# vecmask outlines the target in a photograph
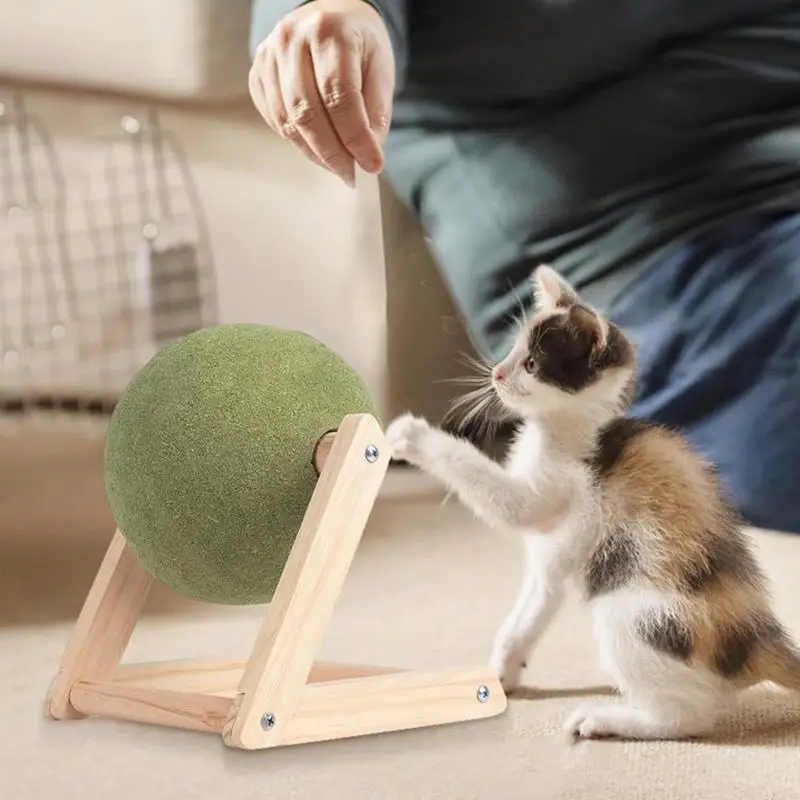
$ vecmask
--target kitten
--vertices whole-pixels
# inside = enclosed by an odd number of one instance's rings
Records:
[[[517,601],[496,635],[490,662],[509,693],[517,687],[529,653],[555,615],[570,580],[577,583],[590,608],[600,665],[619,690],[623,700],[581,703],[566,721],[565,730],[581,737],[615,736],[632,739],[668,739],[708,735],[737,691],[766,680],[800,692],[800,653],[771,609],[764,578],[737,517],[722,497],[714,472],[677,433],[627,416],[635,378],[635,352],[622,331],[581,301],[574,289],[549,267],[541,267],[532,274],[535,308],[530,321],[524,321],[510,351],[493,369],[487,383],[508,412],[519,418],[519,427],[504,463],[492,460],[463,438],[448,434],[411,415],[399,416],[386,430],[394,454],[436,477],[481,519],[493,526],[522,534],[526,568]]]

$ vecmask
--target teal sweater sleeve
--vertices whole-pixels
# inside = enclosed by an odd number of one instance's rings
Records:
[[[408,62],[408,37],[407,10],[408,0],[363,0],[369,3],[378,11],[385,23],[392,43],[396,65],[396,89],[400,89],[404,81]],[[252,5],[249,46],[250,54],[252,58],[256,49],[285,15],[301,5],[312,0],[253,0]]]

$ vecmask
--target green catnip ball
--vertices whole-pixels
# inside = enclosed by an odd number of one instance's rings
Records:
[[[227,324],[201,330],[167,344],[132,378],[110,420],[105,449],[105,486],[110,509],[122,534],[145,568],[158,580],[184,595],[208,602],[234,605],[270,602],[317,480],[312,458],[316,443],[325,433],[338,427],[347,414],[367,413],[379,417],[361,377],[329,348],[307,334],[275,327],[251,324]]]

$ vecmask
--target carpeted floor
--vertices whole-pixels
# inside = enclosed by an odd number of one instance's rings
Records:
[[[111,531],[98,478],[99,448],[91,442],[76,449],[52,438],[24,448],[5,438],[0,443],[0,701],[6,732],[0,752],[0,795],[21,800],[170,800],[191,798],[337,800],[519,800],[562,798],[677,800],[797,798],[800,781],[800,697],[759,689],[743,698],[742,707],[710,742],[653,744],[608,742],[571,743],[560,731],[564,716],[581,697],[604,692],[603,679],[594,666],[588,626],[577,603],[566,607],[530,662],[526,680],[532,688],[511,702],[504,716],[481,722],[316,745],[250,753],[229,751],[213,736],[99,720],[55,722],[42,718],[42,701],[70,627]],[[374,515],[327,637],[324,657],[414,667],[484,663],[494,631],[514,596],[518,572],[515,544],[490,534],[455,505],[401,483],[409,477],[395,476]],[[246,657],[260,621],[261,609],[211,609],[156,591],[126,656],[127,661],[185,657]],[[799,538],[759,533],[761,555],[772,578],[780,615],[800,635]]]

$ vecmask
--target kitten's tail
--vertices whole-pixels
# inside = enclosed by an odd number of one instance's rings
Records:
[[[761,681],[770,681],[792,691],[800,692],[800,651],[787,634],[782,634],[762,644],[757,663],[757,672]]]

